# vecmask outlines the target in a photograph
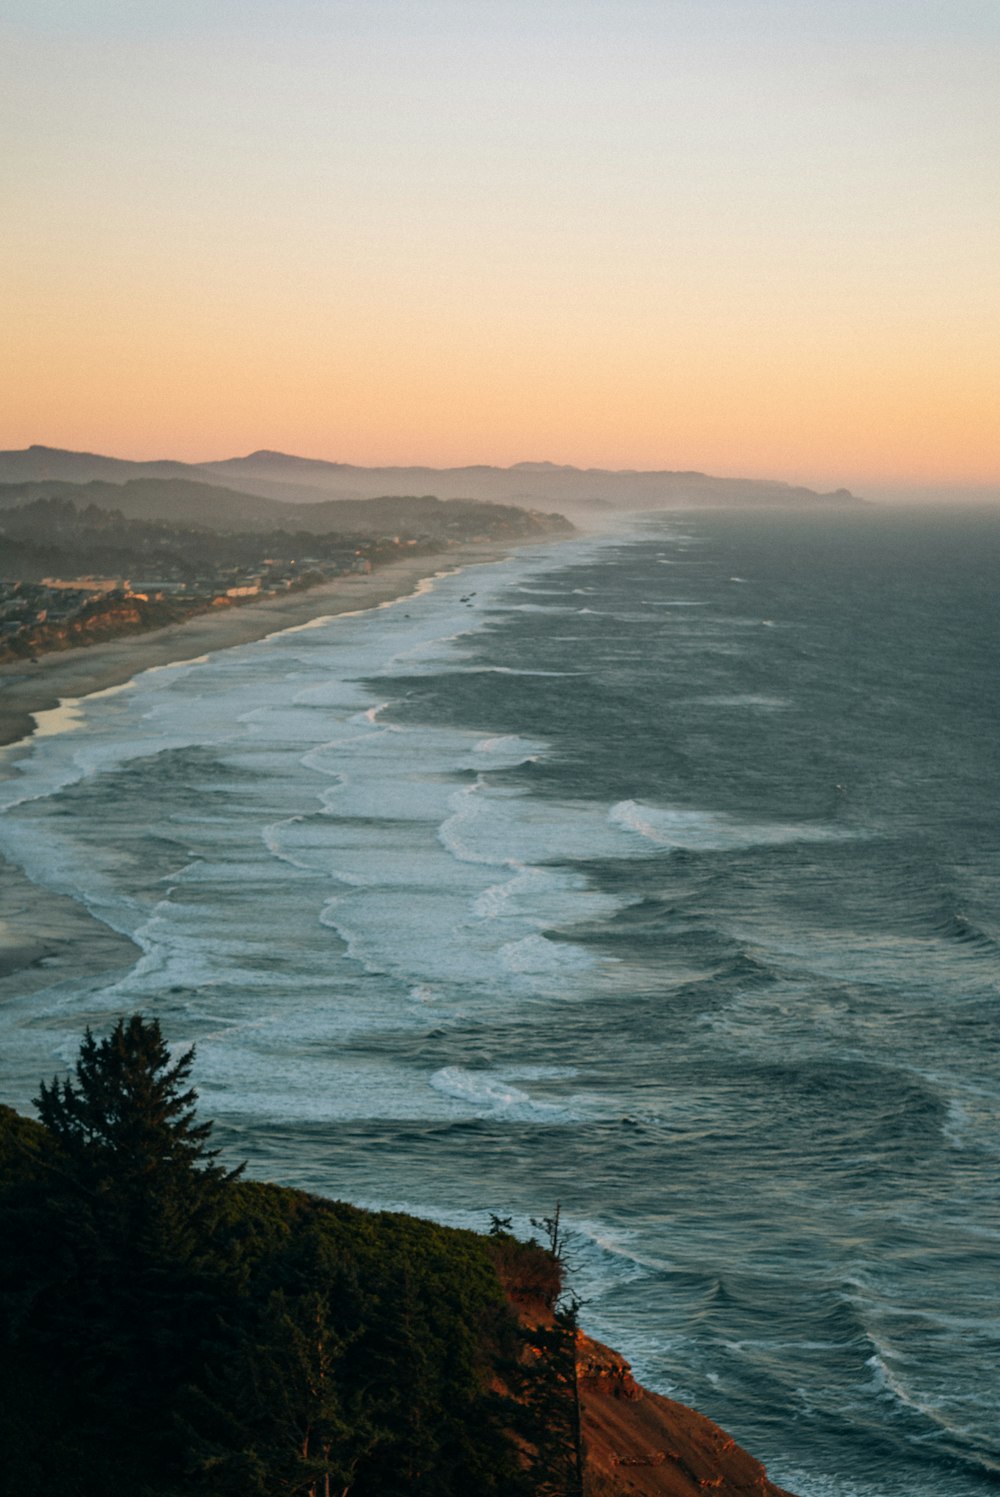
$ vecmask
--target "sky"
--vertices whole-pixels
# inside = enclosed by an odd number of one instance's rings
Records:
[[[585,466],[692,469],[837,487],[1000,485],[1000,0],[298,0],[0,0],[0,325],[5,329],[0,448],[40,443],[138,458],[215,459],[263,447],[367,465],[548,460]]]

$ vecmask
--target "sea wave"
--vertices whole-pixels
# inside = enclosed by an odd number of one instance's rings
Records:
[[[696,851],[726,851],[765,845],[842,840],[852,834],[843,827],[810,823],[753,822],[718,812],[652,806],[635,800],[625,800],[614,804],[608,815],[612,824],[662,847]]]
[[[467,1107],[473,1116],[491,1117],[501,1114],[511,1121],[557,1124],[579,1122],[583,1115],[572,1103],[553,1103],[535,1098],[514,1084],[516,1080],[543,1079],[538,1069],[521,1070],[516,1068],[492,1072],[472,1070],[458,1065],[441,1068],[430,1077],[429,1086]]]

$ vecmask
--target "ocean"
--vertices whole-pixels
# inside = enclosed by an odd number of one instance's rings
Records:
[[[1000,1485],[1000,1186],[1000,736],[1000,516],[993,512],[849,511],[660,514],[437,578],[414,597],[164,669],[42,720],[38,737],[5,752],[0,852],[36,885],[39,912],[57,895],[134,942],[134,959],[61,965],[0,1005],[0,1095],[27,1112],[40,1080],[73,1062],[86,1023],[101,1033],[123,1012],[155,1013],[176,1045],[196,1044],[199,1102],[227,1156],[256,1176],[485,1230],[491,1213],[513,1217],[520,1231],[561,1203],[584,1325],[630,1358],[641,1381],[714,1417],[800,1497],[974,1497]]]

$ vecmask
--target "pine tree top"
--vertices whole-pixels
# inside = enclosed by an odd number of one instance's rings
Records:
[[[188,1084],[195,1053],[193,1046],[175,1059],[163,1038],[158,1021],[137,1014],[119,1019],[109,1036],[99,1041],[87,1028],[73,1076],[42,1084],[35,1102],[42,1120],[70,1161],[94,1177],[112,1173],[116,1181],[137,1183],[171,1175],[219,1179],[229,1175],[214,1163],[219,1151],[206,1146],[212,1130],[211,1122],[197,1122],[195,1106],[198,1094]]]

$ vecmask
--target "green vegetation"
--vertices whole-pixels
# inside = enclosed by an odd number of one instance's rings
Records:
[[[220,1167],[188,1082],[194,1052],[172,1057],[156,1022],[132,1016],[101,1041],[87,1031],[73,1076],[40,1087],[38,1124],[0,1107],[0,1454],[10,1490],[26,1497],[58,1491],[61,1497],[156,1497],[300,1494],[304,1497],[465,1497],[469,1493],[569,1497],[580,1489],[574,1394],[573,1315],[541,1314],[542,1328],[527,1331],[510,1306],[510,1297],[555,1308],[563,1265],[545,1244],[517,1242],[496,1218],[492,1236],[456,1231],[398,1214],[375,1213],[244,1178]]]
[[[425,493],[355,499],[318,499],[314,502],[287,502],[198,482],[144,478],[121,483],[34,482],[19,484],[0,483],[0,509],[5,525],[16,524],[15,511],[44,501],[73,506],[80,513],[112,513],[129,522],[194,529],[202,533],[257,534],[297,532],[371,537],[394,534],[443,540],[485,538],[505,540],[538,537],[552,533],[571,533],[574,527],[561,515],[539,513],[516,504],[457,498],[443,500]]]
[[[353,571],[363,572],[403,556],[440,554],[459,542],[519,541],[572,529],[560,516],[538,516],[510,506],[416,498],[292,505],[178,480],[140,480],[125,485],[52,483],[0,485],[0,662],[29,659],[40,654],[161,628],[214,608],[297,591]]]
[[[300,530],[224,533],[191,525],[133,520],[91,504],[80,508],[68,498],[43,498],[0,511],[0,661],[26,659],[42,653],[130,635],[176,623],[214,607],[297,591],[356,569],[365,570],[405,554],[434,553],[444,548],[440,539],[405,539],[397,535],[316,534]]]
[[[332,527],[325,533],[288,527],[269,530],[221,530],[163,519],[150,520],[130,519],[117,510],[75,504],[69,497],[40,499],[0,511],[0,538],[3,552],[0,578],[34,581],[48,574],[70,576],[90,575],[167,578],[209,591],[242,573],[254,572],[294,576],[294,563],[303,557],[348,568],[360,551],[372,561],[397,555],[399,540],[371,527],[366,531]],[[440,549],[440,538],[421,533],[422,550]],[[281,516],[282,506],[273,505]]]

